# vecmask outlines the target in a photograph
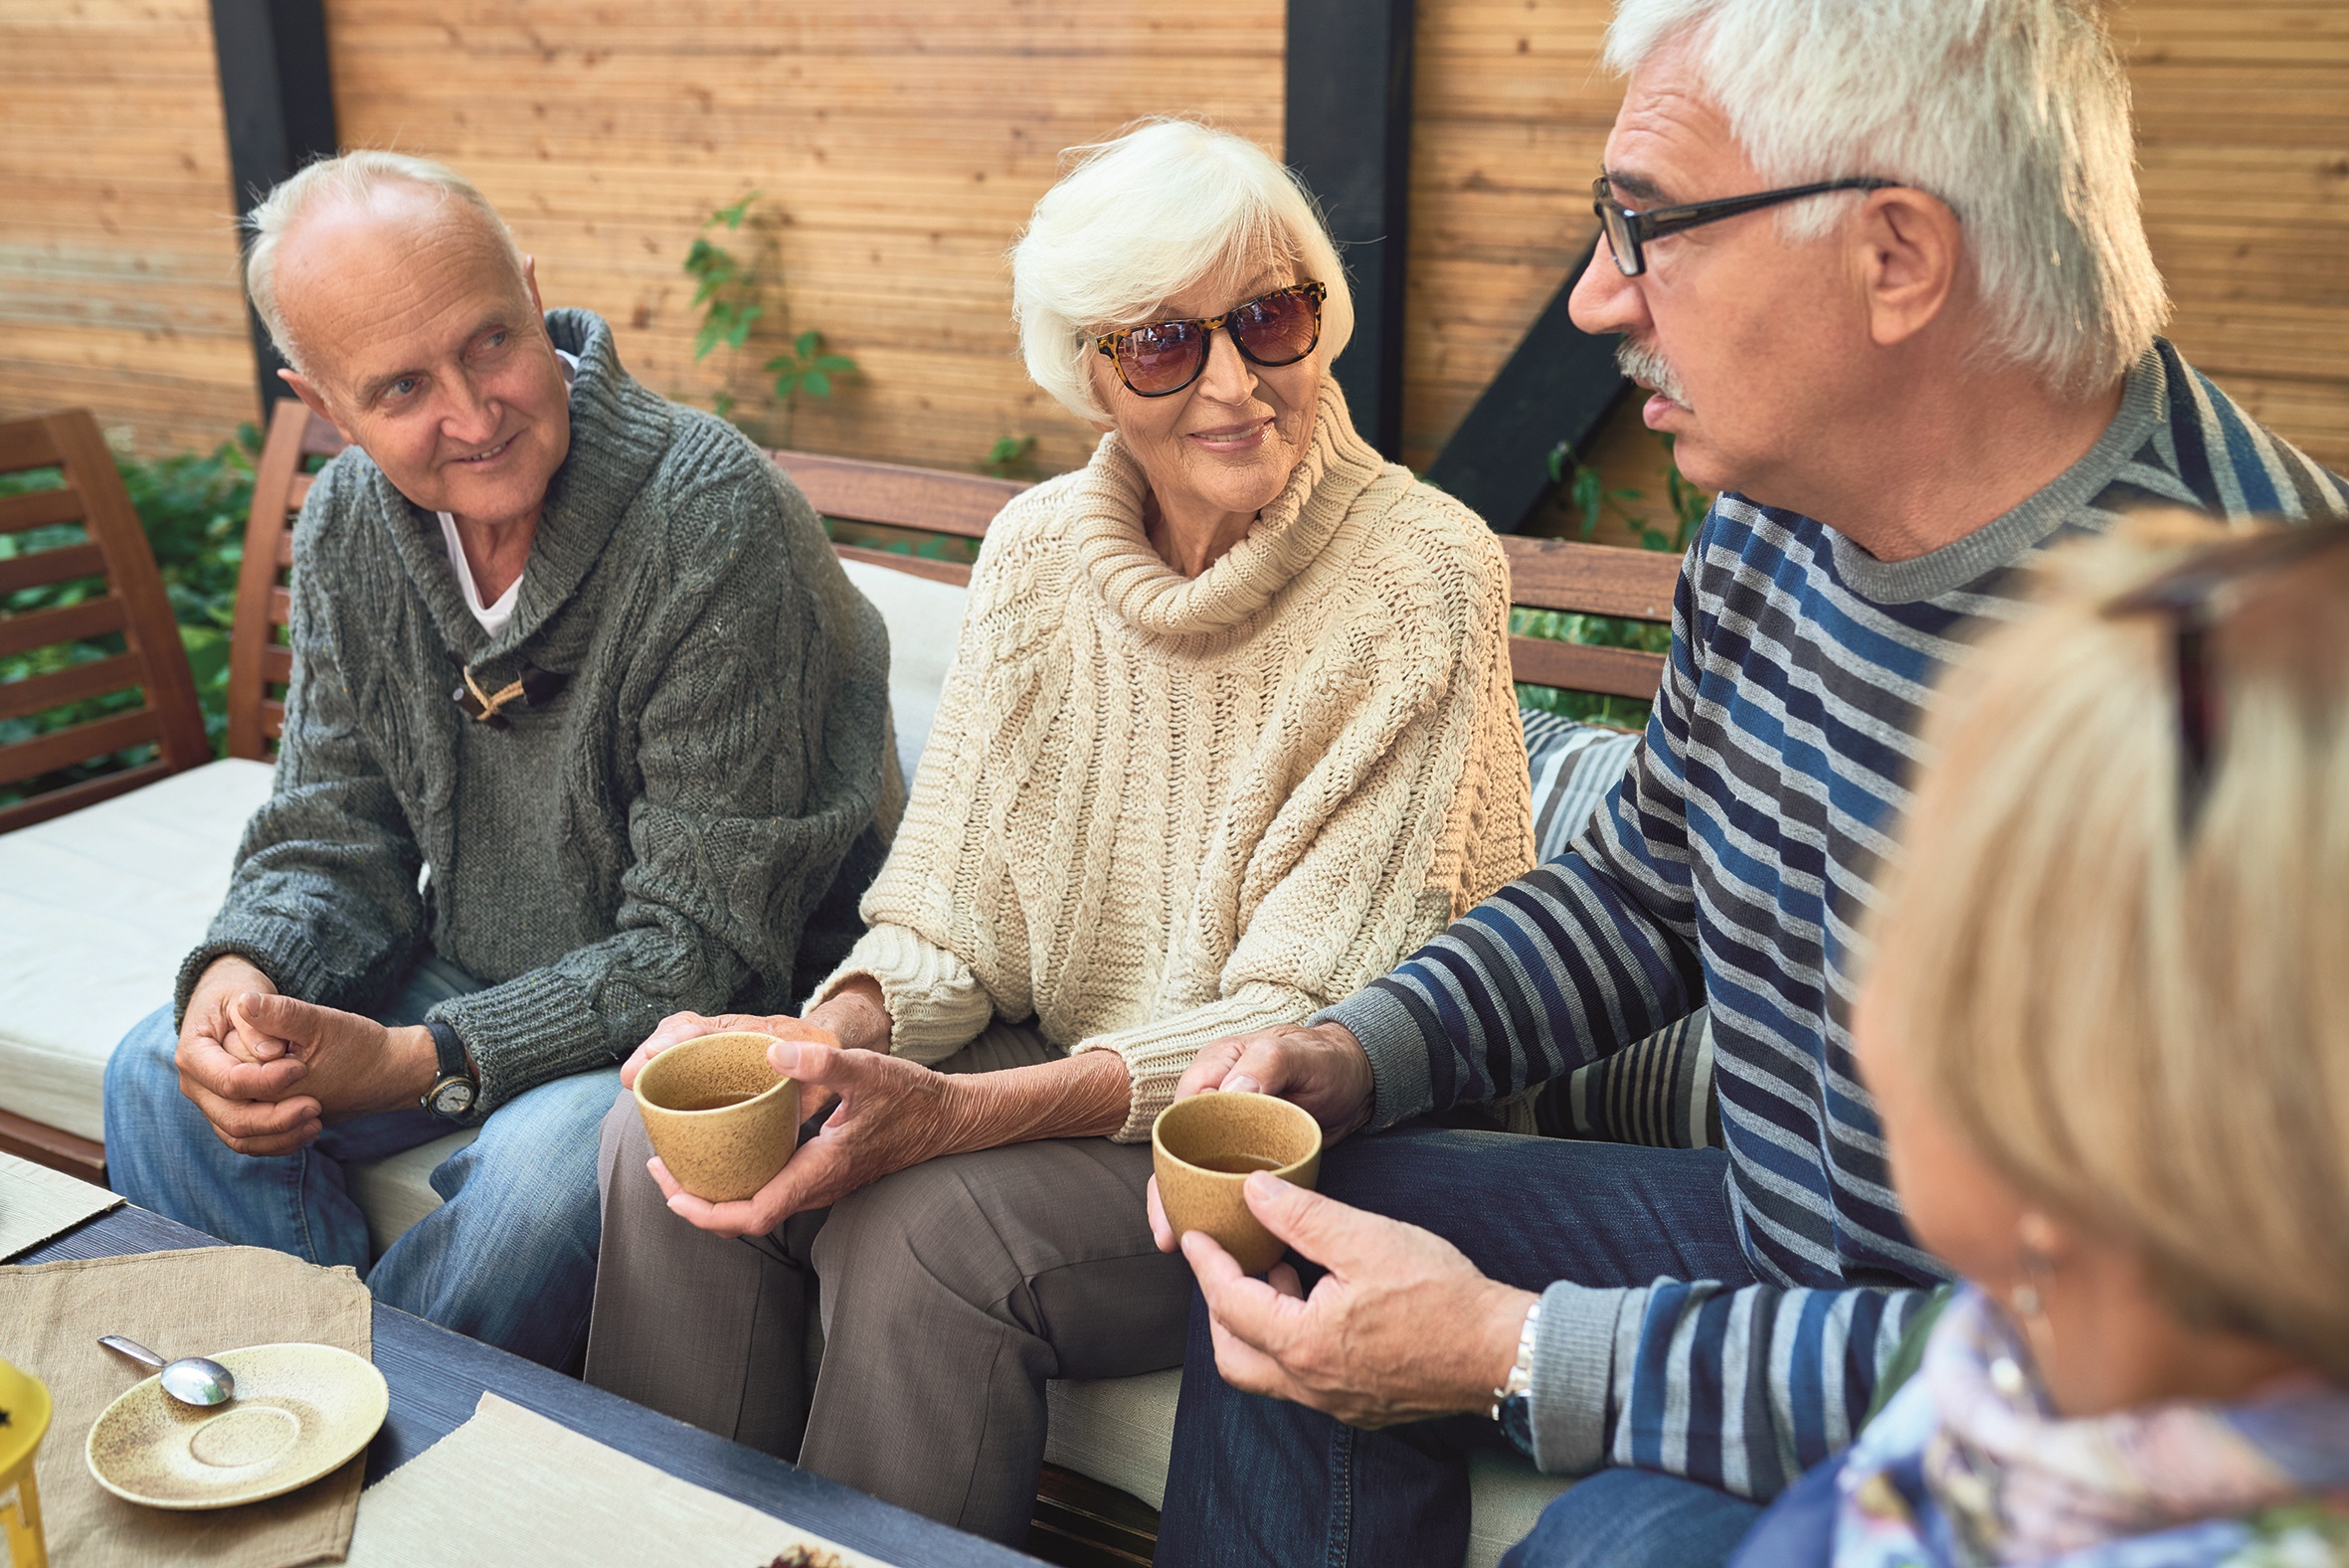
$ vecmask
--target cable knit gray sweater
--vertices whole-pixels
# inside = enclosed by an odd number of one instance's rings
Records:
[[[361,450],[345,450],[320,473],[298,520],[292,610],[294,669],[272,795],[247,828],[225,906],[178,977],[180,1010],[204,966],[223,953],[247,956],[286,993],[353,1011],[382,1004],[427,942],[487,985],[434,1009],[462,1036],[482,1074],[476,1118],[546,1080],[619,1061],[669,1011],[784,1010],[845,954],[860,928],[853,906],[883,854],[897,791],[887,707],[885,627],[844,576],[808,501],[747,438],[719,420],[656,397],[625,373],[606,322],[581,309],[547,313],[553,341],[577,355],[569,454],[552,481],[510,623],[491,638],[466,610],[434,519],[401,495]],[[451,699],[462,662],[486,692],[515,679],[525,662],[569,679],[543,706],[507,708],[503,731],[469,719]]]

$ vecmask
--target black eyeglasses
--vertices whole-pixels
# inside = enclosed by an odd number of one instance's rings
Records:
[[[2208,640],[2224,618],[2211,603],[2220,590],[2250,577],[2281,570],[2349,542],[2349,523],[2322,523],[2284,529],[2214,546],[2104,605],[2102,614],[2109,619],[2156,613],[2171,617],[2181,756],[2180,838],[2190,840],[2208,792],[2223,715],[2222,694],[2210,668]]]
[[[1094,339],[1098,352],[1111,360],[1124,384],[1139,397],[1162,398],[1183,390],[1202,374],[1207,361],[1210,334],[1224,328],[1243,357],[1260,366],[1277,368],[1298,362],[1317,347],[1326,286],[1317,280],[1280,288],[1241,303],[1215,317],[1158,321],[1105,334]]]
[[[1679,232],[1815,195],[1844,190],[1874,190],[1894,187],[1901,182],[1875,178],[1853,178],[1807,184],[1714,201],[1657,208],[1635,213],[1613,198],[1609,180],[1602,176],[1593,182],[1594,212],[1600,221],[1619,271],[1626,276],[1639,276],[1645,269],[1643,248],[1646,243]]]

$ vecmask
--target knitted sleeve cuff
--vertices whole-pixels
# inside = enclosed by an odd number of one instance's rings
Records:
[[[480,1075],[480,1088],[470,1120],[477,1122],[502,1105],[541,1084],[576,1073],[614,1065],[605,1022],[589,1005],[584,989],[554,968],[539,968],[508,981],[439,1003],[427,1015],[429,1021],[446,1021],[458,1032]]]
[[[1373,1082],[1373,1109],[1365,1131],[1381,1131],[1407,1119],[1436,1109],[1429,1063],[1431,1048],[1413,1014],[1384,983],[1374,982],[1342,1001],[1313,1015],[1307,1022],[1312,1025],[1335,1021],[1355,1036],[1366,1056]]]
[[[1294,1022],[1313,1005],[1311,998],[1293,988],[1267,982],[1254,982],[1242,986],[1230,996],[1154,1022],[1081,1040],[1070,1052],[1071,1057],[1088,1050],[1111,1050],[1122,1058],[1130,1075],[1131,1095],[1128,1121],[1111,1138],[1116,1142],[1146,1141],[1158,1114],[1174,1101],[1175,1088],[1204,1045],[1227,1036]]]
[[[962,958],[904,927],[883,923],[869,927],[837,968],[809,997],[805,1007],[810,1010],[835,993],[847,980],[866,975],[878,982],[891,1020],[890,1054],[934,1065],[979,1036],[994,1015],[993,999]]]
[[[1529,1412],[1536,1465],[1545,1475],[1582,1476],[1600,1467],[1607,1451],[1607,1422],[1618,1321],[1633,1297],[1645,1298],[1646,1291],[1588,1288],[1560,1281],[1544,1291],[1536,1335]]]
[[[188,1001],[205,970],[219,958],[232,955],[246,958],[263,971],[279,993],[323,1005],[347,1009],[374,999],[369,994],[382,973],[354,972],[328,965],[306,934],[292,922],[226,910],[213,923],[203,944],[187,956],[180,966],[174,988],[174,1026],[183,1021]],[[404,951],[384,955],[374,968],[382,972],[407,959]]]

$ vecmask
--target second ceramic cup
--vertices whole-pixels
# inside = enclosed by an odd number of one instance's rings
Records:
[[[1281,1257],[1284,1245],[1263,1227],[1246,1205],[1243,1188],[1247,1174],[1261,1169],[1309,1190],[1316,1184],[1323,1132],[1312,1115],[1288,1101],[1259,1094],[1214,1092],[1176,1102],[1159,1115],[1153,1126],[1154,1168],[1165,1213],[1177,1236],[1192,1229],[1205,1232],[1226,1249],[1249,1275],[1262,1275]]]
[[[776,1036],[742,1031],[707,1035],[672,1046],[647,1062],[637,1076],[632,1093],[653,1148],[684,1191],[713,1202],[750,1198],[778,1173],[795,1149],[800,1116],[799,1083],[775,1073],[766,1055]],[[807,1037],[836,1044],[822,1031],[810,1028]]]

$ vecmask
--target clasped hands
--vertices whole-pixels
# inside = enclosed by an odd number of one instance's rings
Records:
[[[1173,1235],[1154,1178],[1147,1193],[1151,1226],[1161,1251],[1182,1251],[1206,1300],[1217,1370],[1235,1388],[1301,1403],[1355,1426],[1371,1428],[1489,1408],[1495,1391],[1508,1377],[1533,1294],[1490,1280],[1449,1242],[1427,1230],[1368,1213],[1259,1172],[1245,1178],[1245,1200],[1258,1219],[1291,1249],[1327,1270],[1308,1294],[1291,1264],[1278,1262],[1263,1281],[1246,1276],[1225,1249],[1201,1231]],[[1288,1098],[1316,1116],[1330,1143],[1364,1125],[1373,1107],[1369,1065],[1357,1041],[1340,1025],[1274,1029],[1209,1044],[1176,1088],[1177,1100],[1196,1093],[1252,1091]]]
[[[438,1067],[434,1042],[425,1027],[390,1028],[370,1018],[281,995],[265,972],[248,960],[230,954],[214,960],[200,977],[186,1007],[175,1054],[182,1094],[200,1110],[227,1147],[248,1155],[294,1153],[319,1135],[326,1124],[374,1112],[416,1107],[431,1085]]]

